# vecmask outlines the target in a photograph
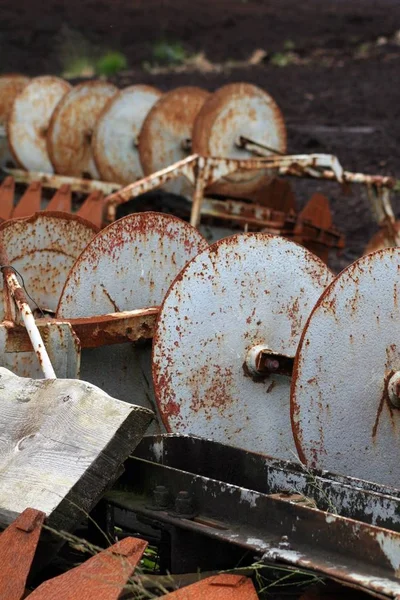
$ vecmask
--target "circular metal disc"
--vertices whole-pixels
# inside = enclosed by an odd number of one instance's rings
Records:
[[[29,82],[29,78],[22,75],[14,74],[0,76],[0,126],[6,128],[10,112],[15,98]],[[0,168],[15,163],[10,151],[7,138],[6,136],[0,136]]]
[[[92,136],[97,120],[107,101],[117,93],[118,89],[112,84],[99,81],[89,81],[78,85],[69,92],[58,105],[52,117],[47,137],[49,155],[56,173],[71,176],[99,179],[100,177],[94,162],[91,144]]]
[[[295,364],[291,397],[292,426],[299,455],[302,461],[313,467],[327,469],[342,474],[398,487],[400,480],[400,412],[389,404],[385,383],[393,371],[400,369],[400,248],[390,248],[363,257],[342,272],[326,290],[314,308],[302,336]]]
[[[55,311],[68,273],[77,258],[98,230],[95,226],[78,216],[54,212],[39,212],[28,218],[5,221],[0,227],[0,238],[5,248],[10,263],[22,275],[28,294],[32,297],[42,310]],[[1,320],[4,316],[3,303],[0,303]],[[32,310],[38,309],[35,303],[30,302]],[[2,277],[0,286],[2,289],[3,283]]]
[[[274,352],[294,356],[304,324],[314,304],[333,276],[321,261],[301,246],[277,236],[252,233],[226,238],[214,244],[193,259],[177,277],[164,299],[153,341],[153,381],[159,409],[168,431],[197,435],[251,450],[291,459],[295,450],[289,415],[290,377],[275,375],[256,381],[245,374],[244,365],[247,352],[256,345],[265,344]]]
[[[115,222],[100,232],[87,247],[71,270],[62,293],[57,312],[58,317],[86,317],[128,310],[159,306],[173,279],[190,259],[209,245],[194,227],[170,215],[149,212],[132,214]],[[151,345],[140,346],[128,343],[83,350],[81,365],[81,377],[123,400],[151,408],[156,411],[154,395],[151,384]]]
[[[271,96],[261,89],[253,85],[245,83],[234,83],[222,87],[209,97],[197,115],[193,128],[192,146],[193,152],[205,156],[243,159],[255,157],[252,153],[236,146],[236,141],[240,136],[244,136],[276,150],[280,153],[286,153],[286,129],[281,111]],[[243,171],[224,178],[210,188],[213,192],[229,195],[252,193],[271,182],[271,174],[264,171]]]
[[[107,103],[95,127],[92,146],[95,161],[102,180],[120,183],[127,185],[143,177],[143,171],[140,163],[137,142],[144,119],[150,110],[162,94],[158,89],[145,85],[134,85],[121,91]]]
[[[144,121],[139,138],[139,155],[144,174],[149,175],[187,157],[191,152],[184,149],[185,140],[191,139],[194,121],[205,100],[209,97],[209,93],[197,87],[181,87],[164,94],[153,107]],[[188,197],[192,197],[193,187],[186,178],[182,177],[163,186],[168,191]]]
[[[46,142],[46,137],[51,117],[55,108],[63,97],[71,88],[67,82],[59,78],[51,76],[43,76],[32,79],[17,96],[12,106],[8,123],[8,139],[10,148],[18,163],[28,170],[53,173],[53,168],[49,158]]]

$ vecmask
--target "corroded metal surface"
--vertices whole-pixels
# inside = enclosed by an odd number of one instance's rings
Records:
[[[291,401],[292,425],[300,458],[309,465],[356,477],[394,486],[399,484],[400,468],[398,458],[400,450],[400,412],[390,401],[388,386],[391,377],[400,367],[400,326],[399,293],[400,249],[392,248],[365,256],[350,266],[337,277],[317,302],[303,333],[294,367]]]
[[[118,542],[109,548],[93,556],[80,565],[59,576],[44,582],[28,597],[32,600],[84,600],[118,600],[123,590],[128,587],[129,581],[147,546],[147,541],[129,537]]]
[[[241,575],[225,574],[220,574],[203,580],[160,597],[166,599],[177,600],[258,600],[258,595],[250,578]]]
[[[14,201],[15,183],[13,177],[9,176],[5,178],[0,187],[0,218],[3,220],[7,220],[11,215],[13,208]]]
[[[47,137],[48,152],[55,171],[57,174],[96,179],[100,178],[94,162],[91,144],[94,127],[100,114],[108,100],[118,92],[117,88],[109,83],[98,81],[90,81],[78,85],[69,91],[58,105],[52,116]]]
[[[242,135],[275,150],[277,154],[284,154],[286,150],[286,129],[281,111],[271,96],[261,89],[253,85],[245,83],[235,83],[224,86],[211,95],[203,105],[196,118],[193,128],[192,145],[193,151],[203,156],[244,159],[254,157],[252,153],[245,149],[238,147],[238,139]],[[264,186],[270,181],[270,176],[264,172],[242,172],[228,176],[210,188],[212,192],[233,195],[240,190],[240,194],[251,193]]]
[[[105,194],[110,194],[121,188],[120,184],[65,176],[51,174],[47,174],[42,172],[28,172],[18,169],[6,169],[6,172],[14,178],[15,182],[29,184],[33,182],[40,182],[44,188],[58,188],[65,184],[70,185],[72,191],[84,193],[90,193],[101,190]]]
[[[204,102],[209,96],[208,92],[196,87],[182,87],[171,91],[163,95],[153,107],[144,121],[139,138],[139,151],[141,164],[145,175],[149,175],[187,157],[190,152],[185,145],[192,136],[192,130],[195,119]],[[168,191],[190,197],[194,189],[183,177],[179,180],[164,186]]]
[[[21,600],[24,598],[25,586],[36,550],[45,516],[43,512],[30,508],[26,508],[17,518],[0,536],[0,550],[2,561],[2,567],[0,571],[0,597],[6,600]]]
[[[303,327],[314,304],[333,276],[322,262],[297,244],[268,234],[246,234],[224,239],[214,244],[191,261],[175,280],[163,302],[153,342],[153,379],[158,404],[167,430],[179,433],[191,433],[271,455],[290,458],[294,450],[289,413],[290,378],[272,374],[263,378],[252,377],[246,370],[246,357],[252,346],[263,345],[282,355],[294,356]]]
[[[29,216],[41,210],[41,201],[42,197],[41,192],[41,183],[37,181],[36,182],[32,182],[22,195],[15,207],[14,207],[10,216],[13,218],[21,218]]]
[[[154,213],[137,213],[121,219],[100,232],[87,247],[69,273],[57,310],[57,317],[71,318],[90,317],[115,312],[159,306],[172,281],[188,261],[208,246],[199,232],[186,223],[170,215]],[[85,349],[82,354],[81,377],[127,401],[146,406],[155,404],[151,387],[150,348],[137,349],[130,344],[122,344],[109,347]]]
[[[121,91],[107,103],[98,120],[93,134],[93,152],[96,165],[102,180],[116,182],[126,185],[143,177],[143,171],[140,163],[137,143],[139,134],[144,120],[150,110],[162,94],[158,89],[145,85],[133,85]]]
[[[29,81],[29,78],[25,76],[16,74],[0,75],[0,128],[6,129],[8,119],[11,108],[15,98],[23,89]],[[4,131],[4,135],[0,135],[0,168],[13,163],[13,159],[9,147],[7,137]]]
[[[177,446],[164,436],[145,437],[126,466],[127,470],[118,483],[115,490],[107,493],[106,500],[115,510],[115,527],[133,528],[142,521],[147,528],[151,525],[168,533],[173,528],[178,531],[178,539],[187,541],[179,546],[185,561],[189,558],[192,571],[205,570],[210,567],[230,568],[220,562],[235,548],[242,548],[246,560],[249,552],[271,566],[291,566],[322,574],[363,590],[379,598],[398,598],[400,591],[399,568],[400,561],[399,500],[398,490],[328,473],[304,469],[299,461],[285,464],[272,458],[189,436],[181,436]],[[196,514],[193,519],[180,518],[173,507],[181,490],[190,490]],[[155,486],[165,486],[169,508],[161,509],[155,504]],[[371,525],[371,511],[379,506],[381,527]],[[306,487],[294,494],[299,480],[296,473],[301,475]],[[348,506],[351,495],[359,504]],[[274,474],[268,469],[272,464],[279,468]],[[243,564],[237,554],[234,565]]]
[[[68,273],[77,258],[98,230],[90,223],[76,216],[62,213],[45,212],[35,214],[30,218],[7,221],[0,226],[0,239],[6,250],[10,264],[22,275],[26,289],[42,310],[55,311],[64,284]],[[0,320],[4,320],[4,303],[0,302]],[[36,310],[37,306],[30,300],[31,309]],[[1,279],[0,290],[4,287]]]
[[[41,171],[48,173],[54,172],[49,157],[46,138],[51,117],[55,108],[63,97],[72,87],[65,81],[54,76],[43,76],[32,79],[15,99],[11,110],[7,128],[8,138],[11,150],[18,164],[23,166],[26,170]]]
[[[49,330],[65,325],[70,325],[78,339],[81,347],[86,348],[94,348],[104,345],[110,345],[122,343],[129,341],[133,342],[152,339],[156,318],[158,314],[158,308],[144,309],[114,313],[83,318],[57,319],[40,318],[35,321],[43,338],[47,338]],[[26,329],[11,322],[7,322],[2,325],[6,330],[5,353],[13,353],[28,352],[32,349]]]
[[[8,306],[11,306],[11,298],[13,299],[19,312],[19,315],[26,329],[31,342],[33,351],[43,373],[45,378],[52,379],[56,378],[56,374],[52,365],[46,348],[37,326],[32,312],[26,297],[25,292],[17,278],[14,268],[10,266],[10,262],[6,252],[4,244],[0,242],[0,259],[1,269],[3,276],[3,284],[5,288],[3,296]]]

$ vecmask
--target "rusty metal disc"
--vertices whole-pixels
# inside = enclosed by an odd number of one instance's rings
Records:
[[[75,264],[68,277],[58,305],[57,317],[87,317],[128,310],[159,306],[171,282],[188,261],[209,245],[195,228],[171,215],[149,212],[129,215],[115,222],[100,232],[87,247]],[[107,391],[114,390],[119,399],[154,408],[155,403],[151,386],[151,348],[139,348],[129,343],[82,350],[81,377]]]
[[[205,100],[209,97],[209,93],[197,87],[181,87],[164,94],[152,108],[144,121],[139,138],[139,155],[144,174],[149,175],[187,157],[191,152],[190,143],[194,121]],[[168,191],[188,197],[192,197],[193,187],[183,176],[182,177],[165,185],[164,188]]]
[[[233,83],[222,87],[209,97],[202,107],[197,116],[193,127],[192,146],[193,152],[205,156],[242,159],[255,158],[252,153],[237,146],[237,140],[242,136],[273,149],[280,153],[286,153],[286,130],[282,113],[273,98],[265,91],[253,85],[246,83]],[[212,192],[226,195],[251,194],[268,184],[271,180],[271,174],[264,171],[242,171],[223,178],[209,188]]]
[[[254,451],[291,459],[295,448],[290,423],[289,404],[290,376],[271,374],[261,380],[247,374],[245,366],[250,349],[264,345],[274,352],[293,357],[305,322],[315,302],[332,278],[330,271],[320,260],[296,243],[268,234],[252,233],[228,237],[214,244],[193,259],[178,276],[169,290],[162,305],[153,342],[153,379],[158,406],[166,428],[171,432],[197,435]]]
[[[25,76],[16,74],[0,75],[0,126],[3,130],[0,135],[0,168],[6,166],[15,166],[15,160],[12,156],[9,147],[6,132],[7,123],[13,102],[15,98],[29,82],[29,78]]]
[[[47,142],[50,159],[57,174],[98,179],[100,177],[94,161],[91,143],[93,133],[98,117],[109,99],[117,93],[118,89],[110,83],[99,81],[90,81],[79,84],[68,93],[59,104],[52,117],[47,137]]]
[[[39,212],[28,218],[9,220],[0,225],[0,239],[5,248],[10,264],[22,275],[27,292],[42,310],[55,312],[67,275],[75,261],[94,235],[98,232],[97,228],[87,221],[77,216],[64,213],[52,212]],[[4,307],[1,301],[0,306],[0,320],[4,319]],[[30,300],[31,309],[37,311],[37,305]],[[2,289],[4,281],[1,277],[0,288]]]
[[[400,413],[390,399],[390,381],[395,372],[400,369],[400,285],[399,281],[400,261],[400,248],[390,248],[362,257],[342,272],[325,291],[314,308],[303,333],[295,363],[291,399],[292,426],[300,458],[309,466],[327,469],[342,474],[398,487],[400,479]]]
[[[70,84],[60,78],[51,76],[43,76],[32,79],[16,97],[12,106],[8,122],[8,139],[11,151],[18,163],[28,170],[49,173],[53,173],[53,168],[49,158],[46,141],[47,132],[52,114],[59,102],[71,88]]]
[[[140,162],[137,144],[140,131],[145,118],[152,107],[162,95],[161,91],[153,87],[145,85],[133,85],[121,91],[108,102],[100,116],[94,131],[92,147],[95,161],[102,180],[119,183],[127,185],[143,177],[143,172]]]

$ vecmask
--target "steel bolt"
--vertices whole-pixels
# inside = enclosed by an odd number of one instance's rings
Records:
[[[193,502],[192,497],[190,493],[186,491],[180,491],[177,496],[175,502],[175,510],[176,514],[183,516],[187,515],[191,515],[193,512]]]
[[[284,549],[289,550],[290,548],[290,544],[288,538],[288,536],[282,536],[282,537],[279,543],[278,542],[278,546],[280,549]]]
[[[169,494],[168,490],[165,486],[161,485],[157,485],[153,491],[154,504],[159,508],[167,508],[169,504]]]
[[[278,371],[280,364],[278,360],[268,358],[265,362],[265,367],[267,371],[272,372]]]

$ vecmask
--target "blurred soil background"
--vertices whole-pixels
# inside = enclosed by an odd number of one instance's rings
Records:
[[[30,75],[55,74],[75,80],[100,74],[107,75],[122,87],[134,83],[150,83],[165,91],[181,85],[196,85],[211,90],[232,81],[247,81],[262,87],[272,95],[282,109],[287,124],[290,153],[323,152],[336,154],[346,169],[368,173],[400,176],[398,153],[400,146],[400,4],[397,0],[268,0],[163,0],[72,0],[66,1],[0,0],[0,69],[1,73],[20,72]],[[328,194],[337,227],[346,234],[346,250],[334,266],[339,269],[361,254],[366,243],[376,229],[366,200],[354,186],[352,195],[344,195],[338,185],[292,180],[299,209],[315,190]],[[394,195],[393,202],[396,213],[400,214],[400,198]]]

